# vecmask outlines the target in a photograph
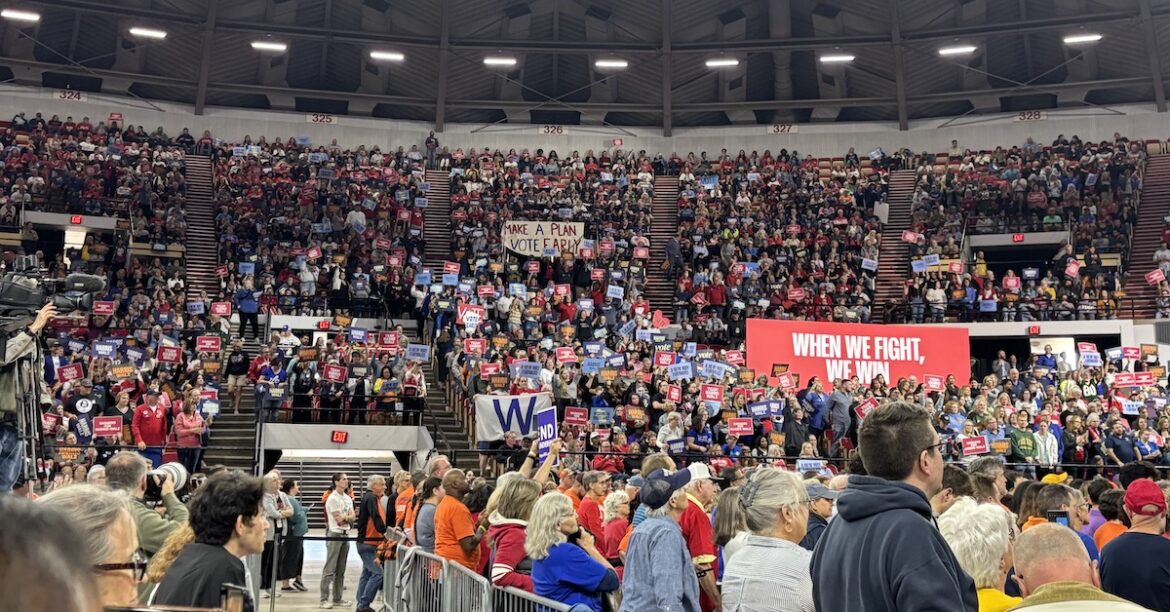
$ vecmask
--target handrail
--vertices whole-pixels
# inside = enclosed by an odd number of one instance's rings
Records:
[[[1101,313],[1097,300],[1075,300],[1073,310],[1058,309],[1055,305],[1039,306],[1030,300],[1007,301],[1001,298],[996,301],[995,311],[981,311],[979,300],[969,307],[950,299],[943,309],[942,318],[965,322],[1012,321],[1068,321],[1136,319],[1138,314],[1138,299],[1133,297],[1115,297],[1111,299],[1117,306],[1110,312]],[[914,311],[916,306],[902,299],[887,301],[884,312],[886,323],[934,323],[946,321],[932,321],[932,306],[924,301],[921,305],[922,313],[916,317]],[[1094,306],[1091,311],[1080,306]]]

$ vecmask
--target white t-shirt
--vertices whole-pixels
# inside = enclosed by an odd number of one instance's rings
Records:
[[[335,512],[346,516],[354,510],[354,504],[352,499],[348,495],[334,491],[330,495],[327,499],[325,505],[329,531],[339,531],[346,532],[350,526],[350,523],[338,524],[334,517]]]

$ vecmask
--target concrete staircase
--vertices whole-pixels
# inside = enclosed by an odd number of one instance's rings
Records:
[[[429,170],[424,174],[431,187],[427,194],[428,205],[424,215],[424,238],[426,243],[424,254],[424,265],[433,271],[439,270],[441,274],[442,261],[451,259],[451,212],[449,179],[448,172]]]
[[[203,290],[214,299],[219,293],[219,281],[215,274],[215,269],[218,265],[218,250],[219,240],[214,222],[216,211],[214,203],[212,165],[209,157],[200,155],[189,155],[186,160],[187,197],[186,204],[188,227],[186,245],[186,284],[192,290]]]
[[[1144,278],[1145,274],[1155,269],[1152,258],[1160,245],[1162,229],[1165,225],[1164,217],[1170,212],[1170,154],[1151,156],[1146,165],[1135,227],[1131,238],[1129,262],[1123,262],[1126,267],[1125,280],[1123,288],[1126,296],[1119,313],[1122,318],[1145,319],[1154,317],[1156,313],[1157,286],[1149,285]]]
[[[910,245],[902,241],[901,236],[903,231],[910,228],[912,208],[911,198],[915,188],[915,172],[911,170],[899,170],[891,173],[887,197],[889,212],[887,222],[883,227],[875,290],[875,297],[872,318],[875,322],[883,320],[886,314],[886,306],[892,301],[901,301],[903,296],[903,282],[910,274]]]
[[[332,488],[332,474],[343,471],[350,479],[356,499],[360,501],[369,477],[375,474],[383,475],[387,480],[388,492],[394,464],[387,459],[373,459],[320,460],[316,459],[283,459],[277,463],[276,467],[284,478],[294,478],[300,482],[301,488],[299,499],[306,509],[310,529],[325,529],[326,520],[322,496]]]
[[[647,271],[645,293],[652,309],[660,309],[668,319],[674,312],[671,306],[674,293],[674,283],[661,269],[662,262],[666,261],[665,246],[669,239],[678,232],[678,212],[677,203],[679,192],[678,176],[656,175],[654,179],[654,195],[652,206],[653,221],[650,238],[651,245]]]
[[[232,414],[230,398],[225,393],[221,397],[221,414],[214,419],[211,430],[211,447],[206,450],[203,461],[209,466],[220,465],[253,473],[256,423],[254,394],[250,388],[246,388],[241,392],[240,415]]]

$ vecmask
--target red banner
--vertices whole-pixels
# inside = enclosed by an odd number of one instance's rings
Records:
[[[93,418],[93,437],[121,436],[123,421],[122,417],[118,416],[104,416]]]
[[[495,289],[493,285],[489,285],[485,284],[477,287],[477,295],[480,297],[492,297],[495,293]]]
[[[668,386],[666,396],[668,401],[679,403],[682,401],[682,391],[681,386],[672,384]]]
[[[596,281],[600,281],[604,280],[606,270],[602,268],[593,268],[590,272],[590,276],[591,280]]]
[[[949,273],[958,274],[963,274],[963,263],[958,261],[951,261],[948,265],[948,269]]]
[[[870,397],[859,403],[854,410],[860,419],[865,419],[872,410],[878,407],[878,401],[876,398]]]
[[[323,367],[322,374],[322,379],[327,382],[342,383],[346,381],[346,369],[342,366],[334,364],[327,364]]]
[[[646,247],[635,247],[633,250],[633,257],[637,259],[647,259],[649,256],[649,249]]]
[[[806,291],[802,288],[790,288],[787,293],[788,299],[795,302],[799,302],[804,300],[806,296]]]
[[[1143,371],[1134,373],[1134,382],[1135,386],[1146,387],[1156,385],[1156,380],[1154,374],[1148,371]]]
[[[571,363],[577,361],[577,357],[573,348],[571,347],[557,347],[555,351],[556,360],[560,363]]]
[[[904,230],[902,233],[901,238],[903,242],[912,243],[916,243],[919,238],[919,234],[915,232],[908,230]]]
[[[210,310],[213,315],[224,317],[229,317],[232,313],[232,302],[212,302]]]
[[[68,365],[57,368],[56,377],[60,382],[67,382],[83,378],[84,374],[82,364],[78,363]]]
[[[111,301],[94,301],[92,307],[92,313],[95,315],[100,315],[104,316],[113,315],[115,312],[115,303]]]
[[[1165,276],[1164,272],[1160,269],[1156,269],[1152,271],[1145,274],[1145,279],[1147,283],[1152,285],[1156,285],[1160,283],[1165,280]]]
[[[530,273],[538,273],[540,269],[540,262],[536,260],[531,260],[527,262],[527,271]]]
[[[732,350],[724,352],[724,359],[728,364],[737,366],[742,365],[746,362],[742,351],[736,350]]]
[[[177,347],[159,346],[156,355],[158,361],[165,363],[179,363],[181,356],[181,350]]]
[[[559,296],[566,297],[571,294],[571,286],[568,284],[556,284],[554,287],[554,293]]]
[[[466,338],[464,341],[464,351],[471,354],[478,355],[482,355],[487,347],[487,340],[484,338]]]
[[[321,250],[318,246],[314,246],[309,248],[306,255],[308,260],[315,260],[320,258],[322,254]]]
[[[924,375],[924,384],[927,391],[936,392],[934,391],[940,392],[945,390],[945,381],[944,377],[935,375]]]
[[[747,365],[759,372],[771,372],[773,364],[789,364],[789,372],[799,374],[802,381],[817,376],[828,389],[834,380],[858,376],[862,384],[868,384],[876,374],[882,374],[886,381],[896,381],[900,378],[919,377],[924,369],[945,377],[952,374],[959,380],[970,379],[970,353],[967,329],[922,325],[889,325],[838,323],[750,319],[747,323]]]
[[[1131,387],[1136,385],[1135,373],[1125,372],[1120,372],[1114,375],[1113,384],[1114,387]]]
[[[723,402],[724,390],[722,385],[702,384],[700,390],[700,396],[703,401]]]
[[[1135,347],[1127,346],[1122,348],[1122,353],[1123,359],[1130,360],[1137,360],[1141,359],[1141,354],[1140,347]]]
[[[738,437],[751,436],[753,433],[753,420],[749,417],[747,418],[732,418],[727,421],[727,431],[728,435],[734,435]]]
[[[444,273],[449,274],[459,274],[461,265],[458,262],[444,261],[443,265],[443,269]]]
[[[962,450],[964,455],[976,455],[985,454],[990,451],[989,444],[987,438],[983,436],[974,436],[962,440]]]
[[[676,353],[669,351],[659,351],[654,354],[654,365],[658,367],[668,367],[674,364],[676,357]]]
[[[583,426],[588,424],[588,410],[583,407],[576,407],[570,406],[565,408],[564,421],[565,424],[570,425]]]
[[[196,338],[196,351],[199,352],[216,353],[221,351],[221,338],[217,336],[201,336]]]
[[[500,364],[492,362],[494,363],[483,363],[480,367],[480,378],[485,378],[498,373],[502,370]]]

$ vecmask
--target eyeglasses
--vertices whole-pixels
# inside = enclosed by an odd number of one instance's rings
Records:
[[[130,570],[134,571],[134,577],[136,582],[141,582],[145,578],[148,562],[148,558],[140,551],[135,551],[132,561],[125,563],[114,563],[98,564],[93,566],[96,571],[103,572],[109,572]]]
[[[943,449],[947,443],[946,441],[942,441],[931,445],[923,449],[924,451],[928,451],[932,449],[937,449],[941,455]]]

